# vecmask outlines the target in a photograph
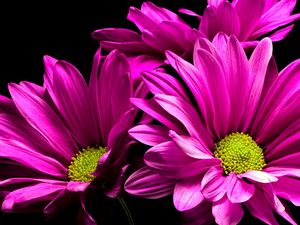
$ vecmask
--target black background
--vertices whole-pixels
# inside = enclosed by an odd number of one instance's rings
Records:
[[[9,97],[7,83],[11,82],[18,83],[24,80],[33,82],[42,85],[44,72],[42,59],[43,55],[49,55],[55,58],[68,61],[78,68],[85,78],[89,78],[93,56],[99,45],[91,36],[91,32],[97,29],[115,27],[126,28],[138,31],[134,24],[126,19],[129,6],[140,8],[143,1],[105,1],[81,2],[69,1],[60,2],[50,1],[40,3],[16,2],[7,3],[1,7],[1,52],[0,70],[1,83],[0,94]],[[137,198],[125,199],[131,212],[136,225],[145,224],[179,224],[180,213],[175,210],[172,201],[172,196],[168,196],[162,199],[146,200]],[[45,223],[42,214],[14,214],[0,213],[0,224],[74,224],[78,207],[78,204]],[[273,44],[275,58],[280,71],[291,62],[300,57],[300,47],[299,40],[300,22],[296,21],[292,32],[282,41]],[[158,6],[167,8],[175,12],[180,8],[187,8],[202,15],[206,5],[206,0],[192,1],[171,1],[161,0],[152,2]],[[253,217],[245,210],[245,215],[240,224],[265,224],[259,220]],[[177,13],[193,27],[197,28],[199,23],[197,18]],[[297,222],[300,223],[300,208],[288,203]],[[289,223],[276,214],[279,224],[289,224]],[[297,6],[293,13],[299,12],[299,6]]]

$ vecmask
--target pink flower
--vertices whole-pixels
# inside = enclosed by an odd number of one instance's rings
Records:
[[[208,0],[208,5],[204,12],[203,16],[198,15],[189,10],[181,9],[179,11],[190,15],[197,16],[200,20],[199,31],[206,35],[209,40],[212,40],[217,33],[221,31],[229,36],[230,35],[235,35],[242,44],[243,48],[254,48],[258,43],[258,38],[270,32],[273,32],[269,37],[270,37],[272,41],[279,41],[286,37],[293,27],[293,24],[284,28],[281,28],[275,32],[272,31],[278,28],[300,19],[300,13],[292,15],[291,14],[296,4],[296,0],[259,0],[255,1],[247,0],[233,0],[231,4],[228,0]]]
[[[45,74],[44,79],[44,88],[29,82],[22,82],[18,85],[13,83],[7,85],[13,100],[0,96],[0,159],[1,163],[0,190],[1,210],[5,212],[44,212],[46,219],[50,219],[65,208],[81,200],[82,207],[79,211],[77,220],[78,224],[97,224],[92,214],[87,211],[95,200],[97,204],[101,209],[97,215],[97,222],[104,221],[109,213],[109,207],[105,196],[114,197],[120,196],[125,178],[124,173],[128,166],[128,151],[135,142],[128,136],[128,129],[131,128],[138,110],[129,100],[130,96],[142,98],[148,94],[148,90],[141,81],[136,80],[136,87],[133,87],[132,72],[139,68],[130,66],[125,56],[117,51],[113,51],[106,57],[101,57],[99,48],[94,57],[89,87],[77,68],[67,62],[57,60],[49,56],[44,57]]]
[[[125,184],[125,190],[134,195],[145,198],[159,198],[173,193],[173,202],[178,211],[183,211],[182,224],[205,224],[215,221],[219,224],[237,224],[243,216],[242,204],[256,217],[269,224],[277,224],[273,210],[291,223],[296,224],[282,198],[289,200],[296,206],[300,206],[300,153],[299,149],[300,119],[299,108],[300,60],[294,61],[278,74],[276,64],[272,54],[272,41],[268,38],[264,38],[255,49],[249,60],[236,37],[218,33],[211,44],[206,38],[200,38],[196,43],[194,49],[194,66],[168,50],[166,54],[168,60],[187,85],[195,100],[190,100],[182,84],[170,75],[154,71],[142,71],[143,78],[149,89],[155,96],[151,100],[133,98],[131,102],[164,125],[139,125],[129,130],[130,135],[142,143],[152,146],[144,155],[146,166],[132,174]]]

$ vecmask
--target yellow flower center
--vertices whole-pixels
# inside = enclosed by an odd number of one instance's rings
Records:
[[[88,147],[86,148],[88,149],[83,149],[78,153],[71,159],[73,160],[68,168],[68,174],[69,178],[71,181],[75,181],[88,182],[93,180],[94,176],[88,173],[94,172],[96,168],[98,161],[103,154],[107,152],[107,148],[105,148],[97,146],[92,148]]]
[[[266,164],[264,158],[263,151],[249,135],[247,134],[237,132],[228,135],[223,139],[215,144],[215,149],[214,153],[215,157],[222,160],[221,164],[224,170],[224,176],[228,175],[233,171],[237,174],[241,174],[247,171],[252,170],[262,170]]]

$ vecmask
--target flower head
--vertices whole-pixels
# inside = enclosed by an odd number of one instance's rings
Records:
[[[111,52],[107,57],[100,56],[99,48],[94,58],[89,87],[77,68],[67,62],[57,60],[49,56],[44,57],[45,74],[44,79],[44,88],[29,82],[22,82],[18,85],[13,83],[8,85],[12,100],[1,95],[0,110],[0,151],[1,163],[0,190],[1,196],[5,196],[1,201],[1,210],[5,212],[44,212],[45,217],[49,219],[65,208],[81,200],[82,207],[78,214],[78,224],[97,224],[88,211],[88,207],[97,196],[104,201],[103,193],[110,197],[116,197],[121,194],[125,178],[124,173],[128,166],[128,152],[134,141],[128,136],[128,129],[132,127],[138,109],[133,106],[129,99],[131,97],[145,97],[149,91],[139,79],[135,80],[135,88],[131,74],[135,74],[138,67],[130,66],[125,56],[116,51]],[[101,194],[95,194],[95,190],[100,190]],[[104,215],[107,210],[103,209],[103,216]]]
[[[131,102],[164,125],[140,125],[128,131],[131,136],[143,143],[152,146],[144,155],[145,167],[135,172],[125,183],[125,188],[129,193],[146,198],[159,198],[173,193],[173,201],[176,208],[183,212],[182,224],[202,224],[215,221],[219,224],[237,224],[244,215],[242,204],[256,217],[269,224],[278,224],[273,215],[273,210],[290,222],[296,224],[282,199],[286,199],[299,206],[300,193],[299,134],[299,109],[300,61],[297,60],[289,65],[278,74],[276,64],[272,54],[272,41],[265,37],[257,46],[249,59],[235,36],[228,36],[221,32],[210,42],[202,37],[195,42],[193,65],[170,51],[166,53],[168,60],[187,85],[194,98],[189,99],[183,86],[173,76],[153,71],[142,72],[143,79],[154,96],[151,100],[133,98]]]

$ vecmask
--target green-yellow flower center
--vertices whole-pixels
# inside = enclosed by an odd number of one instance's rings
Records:
[[[92,148],[88,147],[86,148],[88,149],[84,149],[78,153],[71,159],[73,160],[68,168],[68,174],[69,178],[71,181],[75,181],[88,182],[93,180],[94,176],[88,173],[94,172],[96,168],[98,161],[103,154],[107,152],[107,148],[105,148],[97,146]]]
[[[228,175],[233,171],[237,174],[241,174],[247,171],[252,170],[262,170],[266,164],[264,158],[263,151],[249,135],[247,134],[237,132],[228,135],[223,139],[215,144],[215,149],[214,153],[215,157],[222,160],[221,164],[224,170],[224,176]]]

